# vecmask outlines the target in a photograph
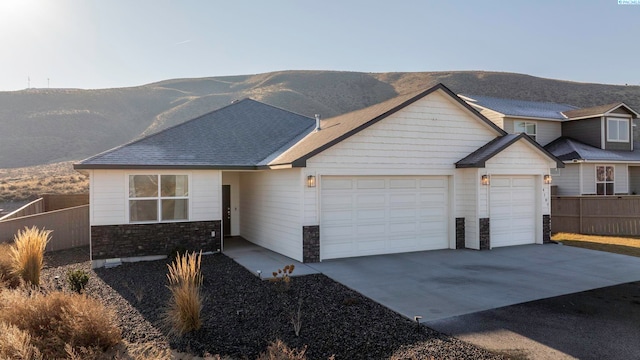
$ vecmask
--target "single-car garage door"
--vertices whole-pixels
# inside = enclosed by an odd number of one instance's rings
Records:
[[[321,201],[320,242],[321,259],[327,259],[369,255],[440,249],[448,248],[448,177],[408,177],[400,176],[384,177],[362,176],[349,177],[343,176],[321,176]]]
[[[536,192],[534,176],[491,176],[490,189],[490,243],[492,248],[496,247],[527,244],[535,244],[536,222]]]

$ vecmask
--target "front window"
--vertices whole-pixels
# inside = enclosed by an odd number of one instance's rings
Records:
[[[188,179],[188,175],[129,175],[129,214],[130,222],[176,221],[181,220],[188,220],[188,208],[189,200]]]
[[[531,137],[534,140],[536,140],[537,131],[536,127],[536,123],[532,122],[519,121],[515,121],[514,127],[515,133],[524,133]]]
[[[596,195],[614,195],[614,166],[596,166]]]
[[[607,141],[614,142],[629,142],[629,119],[623,119],[607,118]]]

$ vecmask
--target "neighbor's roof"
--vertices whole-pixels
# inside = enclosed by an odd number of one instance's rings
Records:
[[[194,119],[94,156],[74,165],[75,169],[134,168],[255,168],[256,164],[276,154],[314,129],[315,120],[310,118],[249,99],[244,99]]]
[[[466,103],[442,84],[437,84],[430,89],[399,96],[373,106],[328,119],[322,121],[321,130],[312,132],[299,142],[281,155],[270,162],[271,166],[289,164],[296,166],[305,166],[307,159],[321,152],[343,140],[383,119],[418,100],[438,90],[444,91],[454,100],[473,113],[488,126],[494,129],[497,135],[505,135],[505,132]]]
[[[640,115],[624,103],[620,102],[608,104],[598,106],[580,109],[565,111],[564,114],[567,117],[571,119],[581,118],[602,116],[612,111],[622,107],[627,111],[635,118],[639,117]]]
[[[487,161],[495,156],[519,140],[522,140],[527,142],[535,147],[551,159],[556,162],[558,167],[564,167],[563,163],[551,153],[539,145],[539,144],[524,133],[517,134],[509,134],[504,136],[498,137],[456,163],[456,168],[484,168]]]
[[[614,150],[605,150],[595,147],[586,144],[571,138],[565,137],[560,137],[544,147],[547,150],[563,161],[568,162],[573,160],[588,161],[605,161],[628,162],[640,162],[640,151]],[[634,149],[637,149],[640,143],[634,141]]]
[[[562,112],[578,109],[577,107],[571,105],[548,102],[542,102],[508,99],[504,99],[485,96],[469,95],[461,95],[469,104],[478,106],[498,112],[507,116],[513,116],[561,120],[567,119]]]

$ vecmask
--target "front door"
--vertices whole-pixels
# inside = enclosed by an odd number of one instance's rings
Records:
[[[231,214],[230,185],[222,185],[222,218],[223,236],[231,236]]]

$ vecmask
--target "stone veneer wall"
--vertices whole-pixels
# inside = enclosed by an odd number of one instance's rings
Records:
[[[543,215],[543,220],[542,218],[543,224],[543,243],[551,243],[551,215]]]
[[[320,230],[318,225],[313,226],[303,226],[303,263],[316,263],[320,261]]]
[[[465,218],[457,218],[455,219],[456,235],[456,249],[464,249],[465,247]]]
[[[490,249],[490,219],[488,218],[481,218],[479,219],[480,243],[480,250],[486,250]]]
[[[181,222],[169,223],[112,225],[91,226],[91,248],[93,260],[116,258],[136,257],[160,255],[168,255],[177,248],[185,248],[190,251],[219,251],[221,247],[221,223],[219,219],[215,221]],[[210,236],[215,230],[215,237]]]

